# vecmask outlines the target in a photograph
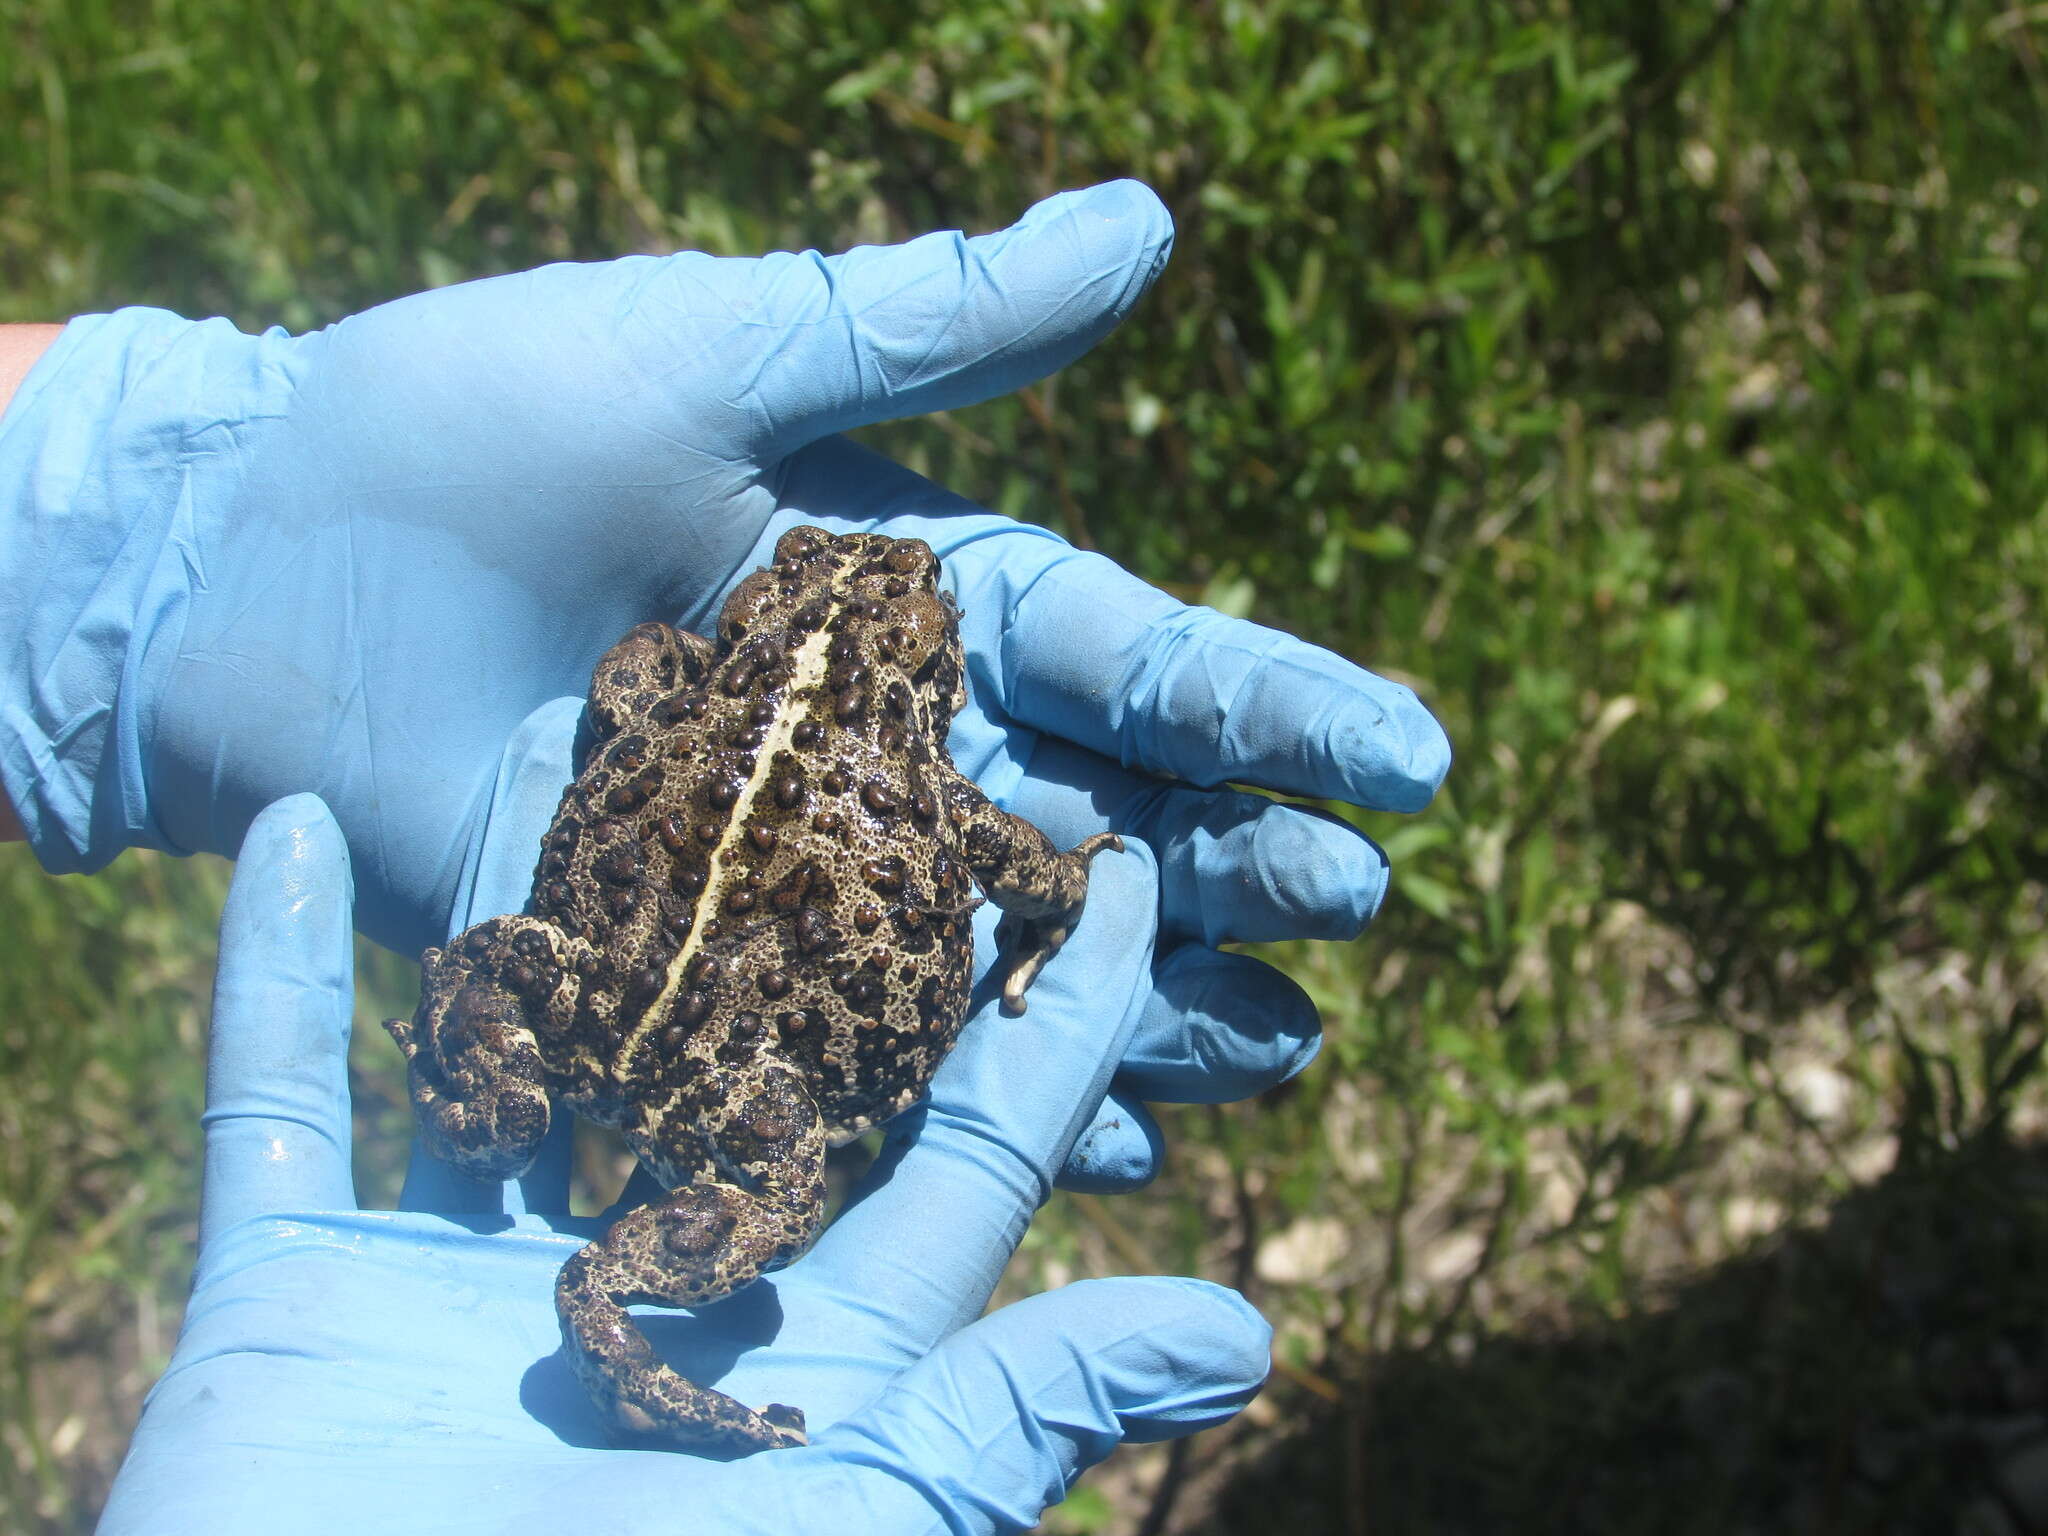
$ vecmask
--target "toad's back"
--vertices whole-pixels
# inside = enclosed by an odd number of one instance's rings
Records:
[[[597,664],[588,711],[593,743],[545,838],[528,911],[481,922],[423,958],[422,1002],[412,1022],[391,1020],[429,1147],[475,1178],[513,1177],[531,1164],[561,1103],[621,1130],[668,1196],[633,1209],[565,1263],[556,1288],[566,1356],[617,1435],[630,1441],[744,1450],[803,1443],[803,1414],[782,1404],[755,1411],[682,1376],[655,1357],[625,1307],[641,1301],[691,1307],[729,1295],[804,1251],[824,1218],[824,1149],[913,1103],[954,1038],[967,1008],[974,881],[1005,910],[1005,1009],[1021,1012],[1025,990],[1080,916],[1089,858],[1119,841],[1105,832],[1059,854],[1032,825],[998,809],[951,767],[943,742],[964,687],[956,611],[938,588],[938,562],[923,542],[795,528],[779,541],[774,565],[745,579],[725,606],[715,643],[653,623],[634,629]]]
[[[920,543],[860,535],[801,544],[739,587],[722,620],[716,648],[650,625],[627,638],[598,677],[592,712],[602,739],[561,806],[542,849],[533,909],[620,962],[586,987],[572,1030],[549,1051],[550,1066],[583,1112],[616,1124],[627,1103],[719,1062],[777,1053],[807,1078],[833,1139],[844,1139],[915,1100],[950,1044],[966,1007],[974,895],[952,814],[945,736],[962,683],[956,624],[929,550]]]

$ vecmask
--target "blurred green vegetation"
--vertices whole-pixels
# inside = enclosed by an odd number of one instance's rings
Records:
[[[1290,629],[1418,686],[1461,753],[1438,805],[1413,821],[1351,813],[1395,858],[1396,894],[1365,941],[1279,953],[1325,1009],[1329,1046],[1309,1074],[1255,1104],[1169,1113],[1174,1166],[1149,1197],[1057,1201],[1031,1235],[1018,1285],[1130,1268],[1193,1269],[1245,1286],[1281,1327],[1275,1388],[1203,1452],[1121,1454],[1054,1518],[1068,1531],[1191,1529],[1283,1467],[1299,1524],[1334,1530],[1498,1529],[1596,1400],[1661,1411],[1606,1339],[1643,1339],[1679,1380],[1729,1335],[1683,1325],[1699,1276],[1816,1221],[1852,1189],[1968,1176],[2041,1132],[2048,697],[2048,432],[2046,6],[1962,0],[1474,0],[1151,0],[579,5],[473,0],[0,0],[0,318],[36,319],[137,302],[299,329],[427,284],[624,250],[830,248],[944,227],[993,228],[1056,188],[1132,174],[1160,190],[1180,230],[1173,265],[1124,330],[1053,382],[949,418],[891,425],[869,439],[989,506],[1053,525],[1183,595]],[[43,881],[17,852],[0,866],[7,1374],[0,1388],[0,1521],[24,1531],[81,1529],[171,1334],[189,1252],[203,1001],[221,873],[132,857],[95,882]],[[1797,1477],[1800,1457],[1853,1481],[1867,1417],[1961,1412],[1902,1367],[1882,1392],[1811,1351],[1757,1374],[1744,1462],[1699,1484],[1698,1529],[1734,1529],[1737,1491]],[[365,1193],[388,1192],[402,1126],[386,1061],[365,1043]],[[1404,1445],[1495,1437],[1460,1478],[1387,1480],[1388,1412]],[[1948,1520],[1954,1486],[1883,1479],[1895,1529]],[[1972,1283],[2037,1288],[2017,1239]],[[2048,1411],[2038,1372],[1985,1408],[2021,1420]],[[404,968],[382,957],[373,990],[404,1006]],[[1839,1295],[1814,1283],[1796,1303],[1825,1320]],[[1511,1425],[1473,1413],[1472,1394],[1518,1406]],[[1588,1453],[1638,1454],[1618,1431]]]

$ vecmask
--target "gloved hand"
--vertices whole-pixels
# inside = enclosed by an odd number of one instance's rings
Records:
[[[693,254],[560,266],[418,294],[299,338],[134,309],[72,321],[0,416],[0,655],[0,779],[48,868],[93,869],[130,844],[231,852],[259,806],[306,788],[333,807],[361,878],[363,931],[407,953],[524,898],[534,844],[509,898],[475,888],[505,742],[544,701],[584,691],[592,662],[633,623],[653,616],[707,630],[726,593],[796,521],[925,535],[964,605],[973,702],[952,733],[958,764],[1064,845],[1106,825],[1151,844],[1162,870],[1162,957],[1122,1097],[1082,1145],[1090,1176],[1107,1188],[1146,1176],[1157,1139],[1131,1098],[1237,1097],[1298,1069],[1315,1050],[1317,1018],[1303,993],[1262,963],[1215,949],[1227,939],[1354,936],[1385,894],[1385,858],[1335,819],[1210,787],[1234,781],[1398,811],[1424,805],[1449,764],[1442,731],[1408,692],[1288,637],[1182,605],[1035,528],[990,517],[834,433],[857,424],[991,397],[1068,362],[1120,320],[1164,263],[1171,231],[1157,199],[1128,181],[1048,199],[1010,230],[972,240],[935,234],[899,247],[726,261]]]
[[[1096,860],[1087,919],[1033,988],[1027,1019],[976,1018],[935,1080],[930,1108],[895,1126],[881,1161],[811,1254],[713,1309],[652,1318],[652,1336],[691,1375],[752,1402],[787,1401],[807,1409],[813,1443],[736,1462],[604,1448],[596,1417],[559,1355],[551,1286],[558,1266],[598,1222],[357,1211],[350,1182],[346,1046],[351,1014],[350,884],[343,839],[317,799],[296,795],[259,815],[242,850],[224,923],[210,1049],[200,1252],[190,1307],[171,1365],[152,1392],[106,1511],[102,1532],[603,1530],[609,1532],[983,1532],[1025,1529],[1118,1441],[1169,1438],[1229,1418],[1256,1390],[1266,1371],[1267,1327],[1236,1295],[1196,1281],[1158,1278],[1087,1281],[981,1316],[983,1306],[1075,1132],[1121,1054],[1149,988],[1155,869],[1143,847]]]

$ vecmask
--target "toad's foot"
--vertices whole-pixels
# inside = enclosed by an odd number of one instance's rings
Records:
[[[1099,851],[1122,851],[1123,843],[1114,833],[1092,835],[1065,854],[1057,855],[1052,866],[1057,875],[1041,900],[1046,904],[1064,900],[1050,911],[1034,913],[1017,897],[999,892],[991,898],[1006,909],[995,934],[1002,953],[1009,959],[1001,990],[1003,1012],[1014,1017],[1026,1012],[1025,992],[1067,940],[1080,916],[1085,898],[1087,865]]]
[[[996,935],[1009,964],[1002,987],[1003,1011],[1014,1016],[1026,1012],[1025,991],[1070,935],[1085,902],[1089,863],[1098,852],[1124,848],[1116,833],[1096,833],[1062,854],[1034,824],[998,808],[966,776],[956,776],[947,789],[948,816],[959,831],[963,862],[1005,916]]]

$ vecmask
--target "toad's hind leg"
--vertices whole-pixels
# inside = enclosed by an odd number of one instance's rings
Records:
[[[551,1117],[539,1037],[568,1025],[581,983],[575,967],[581,945],[547,922],[528,916],[502,916],[466,929],[445,950],[429,949],[422,958],[422,997],[414,1019],[385,1022],[407,1060],[409,1085],[428,1150],[469,1177],[487,1181],[517,1177],[529,1167],[548,1129]]]
[[[690,1307],[721,1299],[800,1255],[816,1236],[824,1208],[824,1135],[817,1109],[794,1073],[770,1068],[749,1084],[737,1081],[723,1104],[707,1090],[692,1108],[677,1102],[647,1117],[634,1141],[683,1139],[658,1127],[667,1114],[690,1119],[693,1136],[709,1141],[722,1182],[691,1183],[625,1217],[567,1261],[557,1281],[556,1298],[566,1356],[619,1442],[740,1453],[806,1444],[802,1410],[777,1403],[757,1411],[681,1375],[658,1358],[626,1308],[638,1304]],[[653,1151],[652,1162],[687,1167],[692,1149],[678,1145]]]
[[[1122,840],[1113,833],[1094,834],[1061,854],[1035,825],[998,808],[969,780],[960,775],[948,792],[949,808],[961,835],[963,860],[988,896],[1005,914],[996,934],[1009,963],[1002,984],[1003,1011],[1013,1015],[1025,1012],[1024,992],[1069,936],[1081,913],[1087,890],[1089,861],[1102,850],[1122,851]]]

